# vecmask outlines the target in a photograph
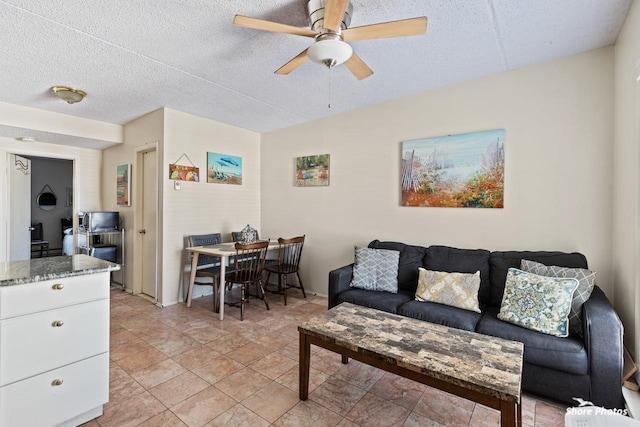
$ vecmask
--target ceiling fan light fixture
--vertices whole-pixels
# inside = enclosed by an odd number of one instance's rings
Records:
[[[73,104],[82,101],[87,94],[85,91],[71,87],[65,86],[54,86],[50,89],[60,98],[70,104]]]
[[[330,68],[343,63],[350,59],[353,53],[352,47],[347,43],[338,39],[327,39],[323,40],[319,40],[310,47],[307,52],[309,59],[314,62],[324,64]]]

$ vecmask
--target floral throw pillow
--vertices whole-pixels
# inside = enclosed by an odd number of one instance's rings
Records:
[[[434,302],[480,313],[479,303],[477,295],[480,285],[480,272],[472,273],[465,273],[433,271],[419,268],[419,279],[415,299],[419,301],[423,301]]]
[[[573,295],[579,283],[576,278],[558,278],[542,276],[522,271],[511,267],[507,274],[505,289],[498,319],[540,332],[560,337],[567,337],[569,333],[569,323],[568,316],[570,312]]]
[[[383,249],[374,249],[362,247],[355,247],[355,259],[352,282],[349,286],[368,290],[383,291],[394,293],[398,292],[398,278],[399,251]]]
[[[590,297],[593,291],[595,284],[596,272],[587,269],[577,268],[570,268],[555,266],[549,266],[533,261],[523,259],[521,262],[521,270],[539,275],[552,277],[571,278],[578,278],[579,284],[573,297],[571,310],[569,316],[569,320],[570,332],[583,338],[582,317],[582,306]]]

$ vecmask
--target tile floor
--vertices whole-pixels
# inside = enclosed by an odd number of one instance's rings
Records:
[[[220,322],[212,311],[212,296],[195,299],[190,309],[183,303],[161,309],[142,298],[117,290],[111,290],[111,337],[110,398],[102,416],[85,425],[89,427],[104,426],[305,426],[412,426],[499,426],[499,412],[463,399],[354,361],[342,366],[340,355],[312,346],[309,399],[305,402],[298,400],[298,323],[313,314],[326,310],[327,299],[309,295],[305,301],[297,291],[290,292],[286,308],[280,295],[270,295],[271,310],[267,312],[262,301],[254,300],[248,305],[244,322],[239,322],[239,308],[226,307],[224,321]],[[563,426],[566,406],[525,396],[523,400],[523,424],[529,427]]]

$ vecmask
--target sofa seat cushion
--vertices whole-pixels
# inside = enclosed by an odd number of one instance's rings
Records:
[[[502,321],[497,318],[499,307],[489,307],[484,313],[477,326],[476,332],[524,343],[524,362],[531,364],[554,369],[577,375],[588,375],[588,363],[587,352],[581,339],[573,335],[565,338],[558,337],[534,331]]]
[[[432,302],[423,302],[414,300],[401,305],[398,309],[397,314],[446,326],[463,330],[474,331],[478,322],[481,317],[480,313]]]
[[[400,291],[397,293],[392,293],[381,291],[373,291],[354,288],[343,292],[338,295],[338,303],[347,302],[370,308],[376,309],[395,314],[397,314],[398,307],[405,303],[414,299],[414,294],[409,291]]]

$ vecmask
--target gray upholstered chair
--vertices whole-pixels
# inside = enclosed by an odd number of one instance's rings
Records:
[[[214,311],[217,311],[219,306],[218,295],[218,288],[220,276],[220,259],[209,255],[199,255],[194,283],[190,284],[186,299],[187,307],[191,307],[191,302],[193,290],[193,285],[204,285],[213,287]],[[193,235],[187,237],[187,247],[215,245],[221,243],[221,233],[211,233],[213,234]]]

